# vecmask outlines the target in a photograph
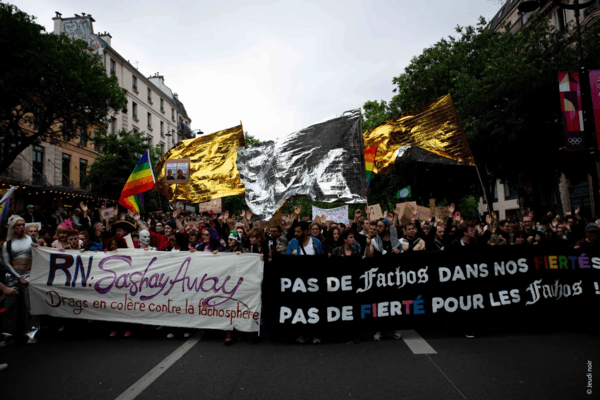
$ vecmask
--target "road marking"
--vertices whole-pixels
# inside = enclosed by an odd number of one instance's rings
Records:
[[[415,330],[401,330],[402,338],[407,345],[413,352],[415,354],[438,354]]]
[[[426,356],[430,361],[442,374],[451,384],[460,395],[466,400],[468,399],[466,397],[457,387],[450,379],[437,365],[427,354]]]
[[[141,393],[157,379],[196,344],[201,340],[203,331],[201,331],[187,341],[181,346],[167,357],[159,364],[151,370],[145,375],[119,396],[116,400],[131,400],[137,397]]]

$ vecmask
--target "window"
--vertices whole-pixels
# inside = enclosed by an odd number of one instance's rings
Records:
[[[83,127],[79,127],[80,144],[82,147],[86,147],[87,145],[87,141],[88,139],[86,129]]]
[[[34,146],[33,149],[33,155],[32,164],[33,168],[32,175],[32,183],[35,185],[39,185],[44,183],[43,172],[43,167],[44,147]]]
[[[62,186],[70,187],[70,164],[71,158],[70,154],[63,153],[62,158]]]
[[[161,136],[165,137],[164,136],[164,122],[162,121],[160,121],[160,132]]]
[[[175,121],[175,117],[174,110],[172,107],[171,111],[172,111],[171,115],[171,119],[174,121]]]
[[[100,144],[95,141],[94,142],[94,150],[99,153],[101,152],[101,148]],[[102,138],[102,132],[98,131],[97,130],[96,137],[100,138],[101,136]],[[113,123],[111,120],[111,124]]]
[[[133,119],[137,120],[137,104],[134,102],[132,102],[132,113]]]
[[[513,182],[504,182],[504,194],[505,200],[514,200],[518,198],[518,189],[517,185],[512,183]]]
[[[147,125],[149,129],[152,129],[152,122],[151,124],[152,119],[150,118],[152,118],[151,113],[148,112],[147,115]]]
[[[87,164],[88,164],[86,159],[80,159],[79,168],[79,174],[80,188],[84,188],[82,187],[82,183],[86,177],[87,173]]]
[[[116,64],[115,62],[111,57],[110,62],[110,71],[111,75],[115,75],[116,73]]]
[[[164,147],[165,145],[162,141],[160,144],[160,148],[161,156],[165,154]]]
[[[525,23],[526,25],[528,18],[528,14],[530,13],[522,13],[520,17],[521,25],[521,26],[525,26]]]
[[[567,31],[566,30],[568,26],[567,24],[566,9],[558,9],[555,13],[556,29],[561,32]]]
[[[150,88],[147,89],[147,94],[148,100],[151,104],[152,102],[152,93]]]
[[[160,101],[160,109],[164,114],[164,99],[161,98]]]
[[[36,131],[40,130],[39,129],[39,109],[36,108],[33,114],[32,119],[33,130]]]
[[[112,134],[116,134],[116,119],[113,118],[110,123],[110,133]]]
[[[137,77],[134,75],[132,75],[132,86],[133,90],[137,92]]]

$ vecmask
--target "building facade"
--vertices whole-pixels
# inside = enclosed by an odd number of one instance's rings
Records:
[[[105,118],[105,128],[108,133],[116,133],[122,129],[142,132],[150,138],[152,146],[159,146],[163,153],[183,139],[194,138],[190,119],[183,104],[178,97],[164,82],[164,76],[157,74],[147,77],[143,74],[111,46],[111,35],[107,33],[95,34],[93,28],[94,20],[91,15],[76,15],[70,18],[63,18],[59,12],[53,19],[55,34],[65,34],[71,38],[84,40],[89,44],[91,53],[99,54],[108,74],[116,75],[120,87],[126,90],[127,106],[124,110],[117,110]],[[81,184],[90,167],[100,155],[100,149],[95,146],[91,139],[98,130],[91,126],[79,132],[79,138],[71,140],[63,140],[57,145],[43,143],[39,146],[31,146],[21,153],[9,168],[0,174],[0,194],[4,193],[11,186],[17,186],[18,190],[11,203],[11,211],[21,212],[29,204],[37,204],[55,209],[71,208],[82,200],[92,200],[87,188]],[[33,133],[37,130],[33,124],[25,123],[20,127],[27,132]],[[105,199],[93,199],[99,201]]]
[[[498,212],[501,219],[507,218],[509,219],[528,208],[526,204],[536,190],[531,188],[535,186],[527,182],[520,182],[519,185],[504,183],[494,179],[494,188],[495,198],[492,203],[494,210]],[[587,172],[583,170],[580,176],[573,177],[570,181],[564,174],[558,177],[549,177],[550,187],[557,185],[561,203],[564,210],[570,210],[578,207],[584,210],[591,210]],[[524,0],[506,0],[498,12],[489,22],[487,28],[500,32],[516,34],[530,22],[533,12],[521,13],[517,7]],[[539,0],[539,9],[535,11],[548,21],[558,32],[564,32],[575,27],[575,11],[562,9],[551,0]],[[593,4],[580,12],[580,23],[583,30],[600,17],[600,0],[596,0]],[[479,204],[479,210],[482,214],[487,212],[487,205],[482,197]],[[573,4],[573,0],[558,0],[562,3]],[[558,103],[558,80],[557,82],[557,105]],[[512,185],[517,193],[509,189]],[[555,199],[557,204],[559,199]]]

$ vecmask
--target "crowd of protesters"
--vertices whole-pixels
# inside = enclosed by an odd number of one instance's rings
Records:
[[[24,332],[27,343],[34,344],[37,340],[36,332],[40,329],[39,317],[29,315],[28,279],[32,261],[32,246],[47,246],[58,250],[97,251],[117,251],[131,246],[149,251],[167,251],[256,253],[267,263],[280,254],[303,256],[319,255],[333,257],[375,258],[416,251],[467,251],[488,246],[537,246],[555,249],[577,249],[591,251],[600,248],[598,223],[583,220],[578,209],[562,218],[551,213],[537,217],[533,212],[524,213],[519,220],[498,220],[495,214],[487,215],[483,221],[467,221],[462,219],[453,204],[449,208],[449,217],[442,220],[433,218],[419,219],[416,215],[404,220],[394,213],[385,212],[383,218],[373,220],[359,209],[347,223],[337,223],[318,216],[313,222],[301,217],[301,205],[293,213],[282,217],[280,224],[261,225],[251,223],[252,214],[248,211],[236,216],[228,212],[218,215],[211,213],[198,216],[183,212],[181,208],[168,212],[151,212],[142,216],[133,212],[120,212],[116,206],[108,219],[101,219],[101,210],[90,210],[82,203],[69,215],[57,211],[52,215],[42,212],[38,206],[28,205],[23,213],[9,216],[7,228],[3,230],[0,290],[5,294],[2,346],[10,344]],[[232,344],[232,332],[226,332],[225,344]],[[123,327],[125,337],[132,333],[129,327]],[[373,337],[378,341],[382,336],[378,331]],[[118,328],[110,331],[110,336],[116,336]],[[398,339],[400,334],[390,334]],[[167,337],[174,337],[170,331]]]

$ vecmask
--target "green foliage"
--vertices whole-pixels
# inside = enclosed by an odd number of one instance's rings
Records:
[[[72,41],[64,35],[45,34],[42,26],[35,23],[33,17],[8,4],[0,3],[0,85],[2,92],[0,99],[0,140],[15,146],[3,146],[0,155],[0,170],[5,170],[24,149],[31,145],[45,141],[56,144],[63,135],[69,139],[78,137],[78,128],[101,122],[113,110],[120,110],[126,106],[125,92],[119,87],[115,77],[108,77],[99,56],[90,54],[86,43],[80,40]],[[22,128],[34,123],[38,129],[36,133],[30,134]]]
[[[264,144],[265,143],[261,141],[248,133],[248,131],[244,131],[244,137],[246,145],[246,147],[256,147],[260,146]]]
[[[118,134],[100,135],[94,139],[95,144],[101,145],[103,153],[91,166],[83,185],[91,185],[91,193],[95,196],[106,198],[118,199],[125,184],[141,156],[146,150],[150,149],[150,156],[152,167],[155,168],[162,154],[160,146],[150,147],[150,138],[139,132],[121,130]],[[168,200],[152,190],[143,194],[147,209],[162,208],[168,206]],[[153,172],[157,177],[157,170]]]
[[[364,104],[365,113],[364,130],[372,128],[385,121],[449,93],[451,94],[476,161],[482,173],[482,178],[487,185],[488,175],[503,180],[518,182],[520,174],[526,173],[533,180],[547,176],[549,171],[567,171],[571,168],[581,168],[576,155],[561,153],[558,149],[564,145],[559,102],[557,75],[559,71],[578,70],[576,47],[572,46],[573,32],[565,34],[555,30],[546,19],[533,16],[529,24],[516,34],[496,32],[485,28],[486,22],[482,17],[476,27],[457,27],[458,38],[443,39],[414,58],[402,74],[393,79],[396,94],[389,103],[371,101]],[[419,177],[420,182],[413,183],[417,171],[435,168],[428,165],[416,166],[409,162],[398,165],[396,174],[411,178],[403,180],[415,187],[421,182],[421,193],[429,191],[432,197],[438,197],[435,192],[441,191],[454,197],[454,201],[464,196],[481,192],[477,176],[471,168],[449,167],[436,170],[435,176]],[[585,29],[583,37],[584,63],[588,68],[598,67],[600,55],[600,22]]]
[[[479,216],[478,208],[479,200],[473,197],[463,197],[457,205],[457,211],[461,212],[462,219],[469,220],[475,219]]]

